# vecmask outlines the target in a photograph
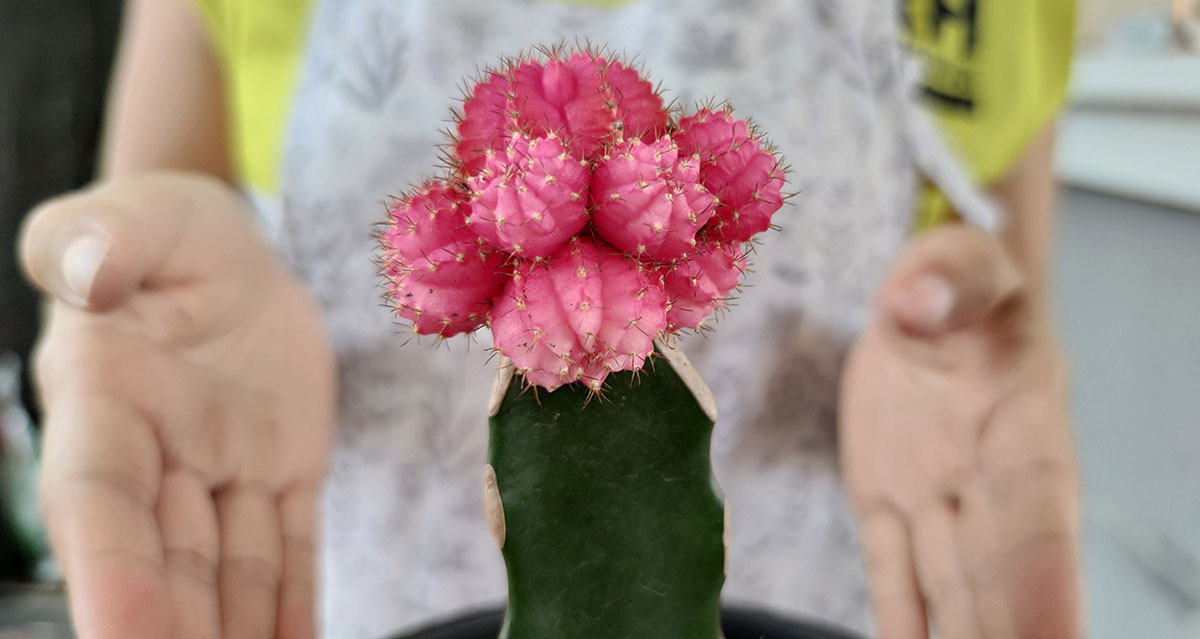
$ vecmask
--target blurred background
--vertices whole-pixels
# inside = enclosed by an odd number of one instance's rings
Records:
[[[1091,638],[1197,639],[1200,635],[1200,406],[1200,0],[1079,0],[1078,52],[1069,103],[1061,119],[1057,171],[1062,187],[1055,278],[1059,329],[1074,370],[1073,410],[1085,483],[1085,554]],[[54,566],[47,559],[31,491],[36,461],[31,413],[34,404],[22,371],[37,330],[37,298],[19,277],[13,246],[20,219],[37,201],[87,184],[93,173],[104,92],[119,24],[120,0],[0,0],[0,639],[68,636],[51,623],[63,615]]]
[[[1056,170],[1062,186],[1055,275],[1059,332],[1073,367],[1073,414],[1084,478],[1085,557],[1092,638],[1143,637],[1193,639],[1200,637],[1200,428],[1200,92],[1200,3],[1165,0],[1080,0],[1079,54],[1074,65],[1070,103],[1062,118]],[[1174,26],[1166,17],[1172,12],[1193,16],[1191,26]]]

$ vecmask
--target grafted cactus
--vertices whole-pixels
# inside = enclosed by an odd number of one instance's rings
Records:
[[[715,639],[721,636],[717,602],[724,579],[726,512],[707,457],[716,410],[710,392],[681,354],[667,345],[674,332],[698,329],[737,287],[747,265],[747,245],[782,206],[785,170],[776,154],[753,127],[724,107],[706,106],[678,118],[637,70],[604,51],[550,49],[506,60],[470,88],[445,155],[449,172],[396,199],[379,235],[381,268],[389,302],[417,333],[442,338],[488,326],[504,362],[491,407],[489,464],[486,475],[488,516],[508,566],[509,600],[502,636],[506,639]]]

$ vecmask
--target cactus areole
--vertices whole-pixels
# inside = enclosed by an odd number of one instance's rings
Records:
[[[490,449],[484,484],[488,519],[508,566],[509,602],[502,637],[510,639],[703,639],[720,637],[717,602],[724,577],[726,515],[707,457],[715,407],[707,387],[669,340],[678,332],[699,329],[731,297],[747,267],[747,246],[782,206],[785,170],[772,147],[728,106],[703,106],[685,114],[672,110],[639,71],[607,52],[556,47],[504,60],[468,89],[446,150],[447,171],[394,199],[377,237],[387,302],[415,333],[442,339],[488,326],[503,362],[490,409]]]

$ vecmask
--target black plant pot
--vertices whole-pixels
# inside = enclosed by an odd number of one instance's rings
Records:
[[[862,639],[861,636],[823,624],[786,619],[769,613],[749,608],[731,607],[722,610],[722,626],[727,639]],[[496,639],[503,619],[503,610],[491,610],[468,614],[452,620],[428,627],[408,635],[394,637],[393,639]]]

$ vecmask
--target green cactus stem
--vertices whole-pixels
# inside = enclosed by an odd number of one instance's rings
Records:
[[[707,387],[681,353],[658,342],[654,361],[639,373],[625,372],[609,376],[603,397],[591,397],[580,383],[549,392],[524,388],[506,363],[502,365],[490,407],[490,451],[485,476],[485,497],[489,521],[507,565],[509,599],[500,639],[721,639],[718,602],[725,575],[726,517],[723,500],[712,474],[709,452],[716,407]]]

